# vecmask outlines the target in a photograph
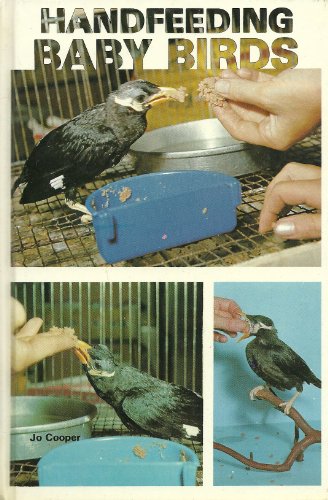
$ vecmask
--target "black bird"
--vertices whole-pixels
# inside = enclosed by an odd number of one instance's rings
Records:
[[[302,358],[292,349],[288,345],[278,338],[277,331],[272,320],[267,317],[259,315],[245,315],[249,325],[249,333],[242,336],[239,340],[251,336],[255,336],[255,339],[248,343],[246,350],[246,355],[248,363],[254,372],[263,379],[269,388],[273,387],[283,391],[296,387],[296,392],[290,400],[279,405],[284,407],[284,412],[288,414],[294,402],[303,390],[303,383],[312,384],[321,389],[321,382],[314,374]],[[262,386],[257,386],[250,393],[251,399],[255,399],[257,391],[264,388]]]
[[[150,82],[142,80],[135,80],[121,85],[119,89],[110,93],[106,102],[88,109],[50,132],[35,146],[25,164],[20,176],[15,182],[12,189],[12,195],[19,185],[26,183],[20,200],[21,204],[39,201],[64,192],[68,206],[90,215],[89,211],[81,204],[75,203],[77,188],[92,180],[103,171],[117,164],[128,151],[130,147],[145,131],[147,125],[146,114],[153,104],[165,101],[171,98],[183,102],[184,98],[184,89],[177,90],[169,87],[160,87]]]
[[[100,398],[112,406],[126,427],[139,434],[145,433],[159,438],[191,438],[198,441],[202,441],[203,403],[202,397],[192,391],[181,386],[163,381],[126,364],[118,363],[107,346],[103,345],[90,346],[84,342],[79,341],[74,352],[82,363],[89,381]]]

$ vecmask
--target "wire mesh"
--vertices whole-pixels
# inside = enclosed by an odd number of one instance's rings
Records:
[[[42,65],[42,46],[41,41],[36,51],[36,71],[12,71],[13,92],[12,133],[13,182],[21,172],[22,164],[31,152],[35,142],[55,126],[76,115],[89,106],[103,102],[109,92],[116,89],[125,81],[136,78],[144,78],[165,86],[186,86],[189,96],[183,107],[180,103],[169,103],[163,107],[154,108],[148,115],[149,129],[186,121],[195,120],[212,116],[211,108],[205,103],[199,102],[197,95],[198,82],[205,77],[217,73],[218,67],[208,71],[204,62],[203,41],[198,48],[198,69],[193,70],[193,79],[188,71],[184,71],[182,65],[176,65],[174,70],[144,70],[137,57],[132,71],[119,69],[117,49],[113,47],[112,64],[106,64],[103,58],[99,57],[96,69],[91,65],[87,71],[72,70],[69,65],[64,65],[62,70],[56,70],[53,63]],[[98,253],[92,225],[87,226],[80,223],[80,215],[69,210],[64,204],[64,195],[23,206],[19,204],[20,194],[17,190],[12,207],[12,265],[17,266],[69,266],[82,267],[107,265]],[[114,266],[219,266],[226,266],[245,261],[257,256],[281,250],[287,247],[300,245],[301,242],[277,242],[271,234],[262,236],[257,233],[257,221],[263,200],[265,188],[274,174],[264,170],[255,175],[251,174],[240,177],[243,187],[243,203],[238,209],[238,225],[236,230],[228,235],[215,236],[204,241],[114,264]],[[137,174],[132,155],[128,155],[119,165],[99,177],[79,190],[79,201],[83,202],[89,193],[110,182]],[[321,129],[311,136],[290,149],[285,156],[286,161],[297,161],[321,164]],[[169,45],[169,57],[174,58],[177,42]],[[99,24],[105,23],[106,19],[99,10]],[[306,207],[300,207],[295,210],[307,211]],[[109,32],[112,28],[110,22],[106,28]],[[81,59],[86,57],[81,47]],[[85,22],[82,11],[81,22]]]
[[[93,421],[92,430],[92,437],[117,436],[126,435],[130,435],[130,433],[110,406],[102,404],[97,404],[97,415]],[[37,465],[39,460],[27,460],[25,461],[12,461],[10,465],[10,486],[38,486],[38,472]],[[200,466],[197,471],[196,480],[196,485],[200,487],[203,483],[203,448],[201,443],[191,440],[184,440],[180,442],[186,446],[190,447],[197,455],[200,462]]]
[[[21,283],[12,283],[12,295],[23,304],[27,312],[27,317],[37,316],[43,319],[42,331],[46,331],[53,325],[60,327],[67,326],[74,328],[79,338],[91,344],[105,343],[111,348],[117,359],[161,379],[185,386],[201,394],[202,390],[202,312],[203,290],[202,283],[187,282],[183,283],[146,282],[148,283],[121,282],[81,283]],[[13,378],[12,391],[15,395],[44,396],[64,396],[74,398],[96,404],[98,412],[93,422],[92,437],[123,435],[130,433],[110,406],[105,404],[96,394],[82,371],[80,363],[76,360],[71,352],[63,352],[46,359],[27,370],[25,374],[18,374],[17,379]],[[38,486],[37,460],[11,462],[10,483],[16,486]],[[182,443],[192,448],[202,460],[202,444],[185,439]],[[202,484],[202,469],[200,468],[197,478],[197,484]]]

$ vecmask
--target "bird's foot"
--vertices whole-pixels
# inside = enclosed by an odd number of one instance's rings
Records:
[[[297,391],[291,399],[285,402],[280,403],[279,406],[280,407],[284,407],[284,413],[287,415],[289,415],[289,413],[292,407],[294,402],[296,399],[300,394],[301,393]]]
[[[84,224],[89,224],[92,220],[92,215],[90,211],[83,205],[82,204],[66,198],[65,202],[68,207],[73,210],[76,210],[83,213],[84,214],[81,218],[81,222]]]
[[[91,223],[92,221],[92,215],[85,214],[81,216],[81,223],[86,225]]]
[[[281,403],[280,402],[279,407],[284,407],[284,412],[287,416],[288,415],[292,406],[292,403],[289,401],[285,402]]]
[[[259,386],[258,386],[254,388],[250,391],[249,396],[251,400],[255,400],[256,398],[257,393],[261,390],[265,389],[266,387],[261,385]]]

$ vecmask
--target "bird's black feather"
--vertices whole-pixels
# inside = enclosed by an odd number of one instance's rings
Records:
[[[116,96],[137,95],[138,91],[142,96],[152,94],[159,90],[157,86],[149,82],[138,80],[121,85],[119,90],[111,93],[106,102],[88,109],[47,134],[34,148],[26,162],[19,178],[15,181],[12,192],[21,184],[26,183],[20,202],[27,203],[38,201],[65,192],[72,192],[76,188],[92,180],[103,171],[117,164],[128,151],[130,147],[145,131],[147,124],[146,118],[147,106],[141,111],[137,112],[116,102]],[[63,186],[55,188],[51,185],[51,181],[63,175]]]
[[[247,316],[251,321],[251,327],[255,331],[250,335],[255,335],[255,339],[250,342],[246,348],[246,355],[249,365],[256,374],[265,381],[267,385],[282,390],[296,388],[298,392],[302,392],[304,383],[312,384],[320,388],[322,383],[314,374],[303,359],[288,345],[278,338],[276,330],[271,319],[261,316]],[[255,326],[263,324],[266,328],[259,326]]]
[[[200,441],[202,437],[203,409],[203,400],[198,394],[184,387],[163,381],[126,364],[116,362],[112,354],[106,346],[98,345],[88,351],[91,358],[90,365],[85,368],[89,380],[95,391],[101,398],[112,406],[125,425],[134,432],[150,434],[157,437],[168,438],[174,437],[179,438],[192,437]],[[94,369],[115,374],[109,377],[96,375]],[[189,426],[194,429],[191,432]]]

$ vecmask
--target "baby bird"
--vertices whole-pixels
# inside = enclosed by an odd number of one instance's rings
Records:
[[[321,389],[321,382],[311,370],[302,358],[292,349],[288,345],[278,338],[277,331],[272,320],[267,317],[259,315],[244,315],[249,324],[249,333],[242,336],[239,340],[251,336],[255,336],[255,339],[248,343],[246,350],[246,355],[248,363],[254,372],[263,379],[269,388],[273,387],[283,391],[296,387],[296,392],[291,399],[280,404],[284,409],[284,413],[288,415],[294,402],[303,390],[303,383],[312,384]],[[265,387],[259,386],[250,391],[250,399],[255,399],[257,392]]]
[[[127,428],[136,433],[144,433],[165,439],[176,438],[180,439],[191,438],[201,442],[203,427],[203,400],[198,394],[184,387],[161,380],[124,363],[119,363],[106,345],[97,345],[93,347],[79,340],[75,348],[75,354],[81,362],[89,381],[100,398],[112,406]]]

